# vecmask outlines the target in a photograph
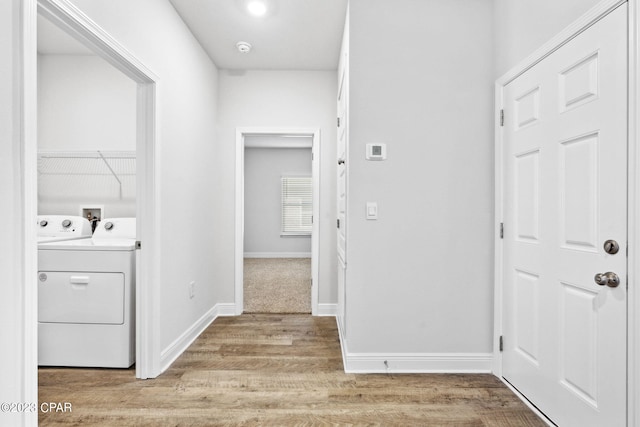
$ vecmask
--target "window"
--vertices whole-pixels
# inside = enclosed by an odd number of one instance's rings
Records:
[[[312,230],[312,177],[286,176],[282,176],[281,180],[282,184],[281,219],[281,235],[310,235]]]

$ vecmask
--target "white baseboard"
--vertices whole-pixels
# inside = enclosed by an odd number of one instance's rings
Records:
[[[336,317],[340,339],[345,373],[491,373],[493,357],[491,353],[352,353],[348,352],[347,341],[344,335],[343,322],[340,317]],[[235,310],[235,304],[231,303],[217,304],[207,312],[176,340],[161,353],[161,372],[165,371],[195,340],[217,317],[236,315]],[[337,304],[318,304],[318,316],[336,316]]]
[[[343,366],[346,372],[347,360],[347,343],[344,328],[344,321],[343,317],[336,314],[336,319],[337,327],[339,334],[339,338],[342,356]]]
[[[346,373],[491,373],[493,355],[489,353],[395,353],[390,354],[376,353],[347,353],[344,364]]]
[[[337,304],[331,303],[318,303],[317,311],[316,316],[336,316],[337,314]]]
[[[236,307],[236,303],[219,303],[213,308],[218,310],[217,311],[217,315],[214,317],[234,316],[236,315],[235,311]]]
[[[235,304],[231,303],[225,303],[223,304],[217,304],[207,312],[179,337],[165,349],[161,353],[160,363],[161,369],[161,373],[168,369],[171,365],[195,340],[217,317],[228,316],[235,315]]]
[[[311,252],[244,252],[244,258],[311,258],[312,256]]]
[[[349,352],[342,319],[336,315],[342,352],[344,369],[346,373],[492,373],[493,353],[391,353],[387,354],[381,353],[355,353]]]

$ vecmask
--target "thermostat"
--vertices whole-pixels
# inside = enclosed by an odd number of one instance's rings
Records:
[[[366,160],[385,160],[387,156],[386,151],[386,144],[366,144]]]

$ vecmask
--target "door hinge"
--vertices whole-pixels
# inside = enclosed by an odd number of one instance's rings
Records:
[[[500,238],[503,239],[504,237],[504,223],[500,223]]]
[[[340,127],[340,117],[338,117],[337,120],[337,127]]]
[[[339,230],[340,226],[340,219],[337,219],[337,227]]]
[[[141,249],[141,241],[136,241],[135,244],[135,249]]]
[[[503,337],[502,334],[499,338],[499,351],[502,352],[503,352],[503,348],[505,347],[503,347],[504,341],[503,342]]]
[[[504,125],[504,109],[501,109],[500,112],[500,126],[503,127]]]
[[[313,225],[314,220],[313,215],[311,217],[311,222]]]

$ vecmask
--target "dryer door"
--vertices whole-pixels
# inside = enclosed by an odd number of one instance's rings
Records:
[[[39,322],[44,323],[104,324],[124,324],[124,302],[125,277],[123,273],[85,272],[61,272],[39,271]]]

